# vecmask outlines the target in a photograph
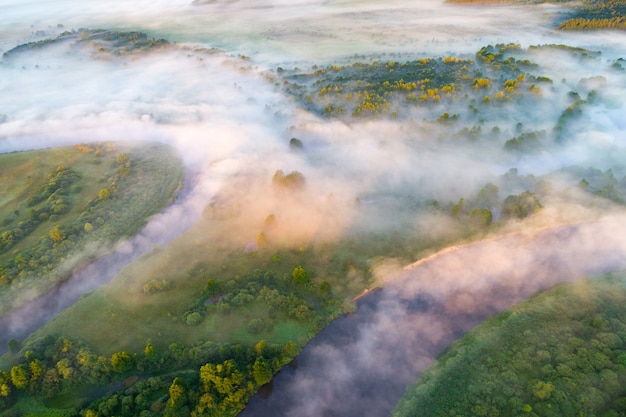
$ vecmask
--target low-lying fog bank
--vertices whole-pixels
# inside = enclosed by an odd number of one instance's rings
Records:
[[[407,268],[388,282],[384,289],[368,294],[359,302],[356,313],[333,322],[299,356],[296,370],[287,367],[274,379],[272,394],[266,399],[255,396],[241,415],[245,417],[271,415],[292,416],[374,416],[389,415],[405,390],[448,344],[485,319],[528,297],[535,292],[560,282],[574,280],[588,275],[626,268],[626,245],[624,215],[598,222],[558,227],[537,233],[517,234],[486,241],[447,251]]]

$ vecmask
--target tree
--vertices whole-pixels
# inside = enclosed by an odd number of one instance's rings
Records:
[[[110,196],[110,190],[107,188],[106,188],[99,191],[98,196],[99,200],[107,200]]]
[[[552,383],[548,382],[538,381],[533,387],[533,393],[538,399],[543,400],[549,398],[551,394],[555,387]]]
[[[193,326],[199,325],[203,318],[201,314],[197,312],[193,312],[189,314],[188,314],[185,319],[187,324]]]
[[[305,178],[303,174],[298,171],[293,171],[286,175],[284,173],[282,170],[277,170],[274,175],[272,179],[273,185],[291,189],[299,189],[304,187],[305,182]]]
[[[207,278],[207,283],[205,289],[206,293],[210,296],[213,296],[218,294],[220,290],[219,285],[214,279],[210,278],[208,280]]]
[[[326,295],[330,294],[331,290],[330,285],[326,280],[322,280],[320,284],[320,291],[325,295]]]
[[[60,225],[57,224],[51,229],[49,233],[49,237],[56,243],[63,241],[66,237],[65,233],[61,232]]]
[[[486,185],[478,192],[477,197],[477,203],[482,206],[491,207],[495,206],[499,200],[498,194],[499,190],[497,186],[490,182]]]
[[[113,354],[111,358],[111,364],[114,372],[119,373],[124,373],[130,371],[133,367],[134,363],[133,358],[128,352],[122,351]]]
[[[297,138],[293,137],[294,138],[291,138],[289,143],[290,149],[295,150],[301,150],[303,149],[303,145],[302,141]]]
[[[64,379],[70,379],[74,373],[74,369],[71,362],[69,358],[63,358],[57,362],[56,367],[59,375]]]
[[[452,207],[451,211],[451,215],[456,218],[460,216],[464,209],[464,200],[462,197],[457,204]]]
[[[260,232],[257,236],[256,242],[258,248],[263,248],[267,246],[267,240],[266,236],[264,232]]]
[[[144,352],[145,357],[149,362],[154,361],[156,355],[154,346],[151,341],[148,341],[145,347]]]
[[[120,153],[116,156],[116,160],[118,164],[122,165],[126,164],[129,160],[129,158],[128,154],[124,153]]]
[[[252,334],[256,334],[261,332],[264,330],[265,326],[264,321],[258,318],[254,318],[256,319],[253,319],[248,323],[247,328],[248,332]]]
[[[11,381],[14,386],[18,389],[24,389],[28,387],[29,379],[28,371],[25,365],[17,365],[12,367],[11,372]]]
[[[37,381],[43,374],[45,370],[45,366],[44,365],[40,360],[36,359],[29,363],[29,367],[30,373],[31,374],[30,379],[31,383]]]
[[[169,399],[167,403],[167,407],[168,411],[173,411],[181,409],[186,403],[187,399],[185,393],[186,389],[184,381],[180,378],[176,377],[173,381],[168,390],[169,394]]]
[[[477,208],[470,213],[470,221],[477,227],[484,227],[488,226],[492,223],[493,217],[492,213],[489,209],[485,208],[481,209]]]
[[[255,345],[255,350],[258,355],[261,355],[263,352],[267,344],[266,340],[262,339]]]
[[[253,365],[253,376],[257,385],[261,386],[271,381],[272,376],[272,372],[270,367],[266,360],[262,357],[258,357]]]
[[[292,273],[293,282],[299,284],[303,284],[307,282],[308,280],[308,275],[305,269],[301,266],[296,266],[298,267],[295,267]]]
[[[8,347],[9,351],[11,354],[15,354],[18,353],[21,348],[21,344],[18,340],[14,339],[10,339],[8,342]]]

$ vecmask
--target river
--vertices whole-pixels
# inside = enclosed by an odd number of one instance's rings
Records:
[[[307,345],[296,360],[297,366],[286,366],[273,378],[270,397],[267,389],[253,397],[241,417],[321,417],[377,417],[389,415],[406,389],[448,344],[485,319],[527,298],[536,291],[564,281],[626,268],[626,244],[623,219],[612,218],[597,222],[556,227],[531,234],[515,234],[449,250],[407,267],[379,291],[372,291],[358,301],[356,312],[335,320]]]

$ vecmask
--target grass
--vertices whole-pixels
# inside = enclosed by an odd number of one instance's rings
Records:
[[[60,148],[0,155],[0,190],[2,194],[0,211],[0,313],[4,313],[48,290],[69,276],[72,270],[88,262],[118,240],[136,234],[150,217],[174,199],[182,181],[183,171],[181,162],[167,146],[153,144],[133,145],[108,143]],[[54,227],[62,232],[58,235],[51,234]]]
[[[13,407],[9,410],[5,412],[0,411],[0,417],[16,416],[27,417],[70,417],[74,411],[65,407],[61,408],[50,407],[41,400],[35,397],[21,396]]]
[[[192,228],[163,248],[156,248],[127,267],[111,283],[80,300],[40,330],[38,334],[62,335],[83,340],[107,355],[122,350],[141,352],[147,340],[164,349],[171,343],[191,344],[206,341],[241,343],[252,346],[261,339],[278,344],[293,341],[302,346],[326,323],[343,311],[344,302],[378,284],[374,272],[381,260],[387,257],[399,259],[401,263],[407,264],[415,260],[419,253],[444,245],[467,235],[467,230],[460,228],[445,239],[425,238],[414,228],[396,229],[385,232],[367,232],[355,227],[344,228],[343,235],[324,236],[320,231],[333,230],[324,228],[297,232],[283,225],[292,214],[286,209],[276,212],[276,222],[269,227],[264,223],[270,211],[256,210],[266,202],[258,200],[257,205],[241,203],[240,215],[225,219],[206,216]],[[255,301],[238,306],[231,303],[228,313],[220,312],[216,306],[204,306],[207,299],[206,286],[210,278],[222,288],[218,295],[235,295],[253,283],[275,289],[285,296],[296,297],[299,303],[308,305],[313,314],[310,318],[303,320],[292,318],[287,310],[269,312],[267,305],[254,296]],[[296,266],[301,266],[307,271],[309,284],[301,287],[291,284],[291,274]],[[152,280],[168,283],[168,290],[146,294],[143,287]],[[250,252],[245,249],[250,241],[254,242],[259,232],[264,232],[268,242],[264,247]],[[251,333],[247,326],[255,318],[261,318],[267,327],[259,333]],[[248,277],[255,270],[271,271],[273,278],[268,281]],[[200,312],[202,319],[198,325],[190,326],[184,318],[192,311]],[[323,280],[330,284],[331,294],[323,297],[318,288]],[[258,190],[248,190],[239,199],[254,198]],[[278,195],[284,208],[293,196]],[[114,339],[105,335],[118,334]],[[296,205],[291,210],[302,209]]]

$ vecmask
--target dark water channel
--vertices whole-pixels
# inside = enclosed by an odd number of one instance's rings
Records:
[[[189,228],[197,219],[199,214],[192,204],[188,204],[194,183],[195,174],[187,172],[184,186],[178,195],[177,201],[158,214],[154,216],[137,236],[121,244],[118,249],[73,273],[71,277],[43,295],[1,317],[0,318],[0,354],[6,353],[8,349],[7,342],[11,339],[22,341],[29,335],[79,299],[84,295],[109,282],[126,266],[142,255],[151,251],[155,245],[161,246],[166,244]]]
[[[374,417],[389,416],[406,389],[447,345],[490,316],[526,298],[536,291],[560,282],[626,268],[626,241],[623,223],[618,220],[555,228],[532,235],[514,235],[448,251],[407,268],[396,276],[381,291],[372,291],[358,301],[356,313],[337,319],[308,344],[297,359],[297,367],[287,366],[273,379],[272,386],[253,397],[241,417]]]

